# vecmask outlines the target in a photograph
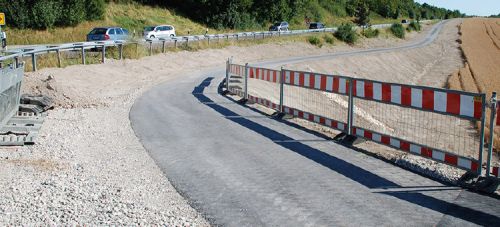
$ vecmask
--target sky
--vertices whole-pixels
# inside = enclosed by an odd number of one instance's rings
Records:
[[[469,15],[485,16],[496,15],[500,13],[500,0],[416,0],[416,2],[423,3],[427,3],[427,4],[445,8],[453,10],[457,9],[466,14]]]

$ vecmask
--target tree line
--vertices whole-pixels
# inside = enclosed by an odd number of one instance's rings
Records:
[[[314,21],[322,21],[325,12],[336,17],[356,16],[360,6],[366,7],[367,12],[377,14],[386,18],[397,18],[406,17],[412,19],[445,19],[465,16],[457,10],[453,11],[425,4],[420,4],[410,0],[275,0],[271,1],[267,0],[14,0],[0,0],[0,8],[5,12],[10,25],[21,28],[31,28],[42,29],[57,26],[73,26],[83,21],[103,19],[107,1],[126,3],[130,2],[172,8],[181,14],[196,21],[214,28],[225,28],[242,29],[263,26],[271,22],[282,21],[289,21],[293,23],[300,23],[307,19]]]

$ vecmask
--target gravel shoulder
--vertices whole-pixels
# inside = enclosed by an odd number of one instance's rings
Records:
[[[188,75],[193,71],[221,67],[229,55],[242,62],[297,56],[313,55],[366,48],[399,45],[417,38],[422,34],[414,33],[405,41],[389,38],[365,40],[356,46],[341,45],[318,48],[305,43],[280,43],[241,47],[232,47],[194,52],[174,52],[136,60],[110,61],[103,65],[73,66],[61,69],[45,69],[35,73],[27,73],[22,90],[26,93],[49,95],[55,99],[56,108],[50,111],[41,131],[37,144],[33,146],[0,148],[0,192],[0,224],[23,225],[75,224],[88,225],[139,224],[185,225],[208,226],[208,222],[188,204],[170,183],[138,140],[130,126],[129,111],[136,98],[154,85]]]

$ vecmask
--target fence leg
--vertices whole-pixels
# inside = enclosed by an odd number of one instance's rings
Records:
[[[57,58],[58,67],[61,68],[61,55],[59,50],[56,50]]]
[[[229,72],[230,64],[230,60],[229,57],[226,63],[226,91],[229,92]]]
[[[106,47],[104,44],[102,47],[102,63],[105,63],[105,57],[106,51]]]
[[[162,53],[165,53],[165,47],[166,43],[165,45],[165,39],[162,43]]]
[[[83,46],[81,47],[82,59],[82,63],[84,66],[86,62],[85,57],[85,50]]]
[[[37,71],[37,67],[36,65],[37,63],[36,54],[34,53],[30,55],[32,55],[32,66],[33,72]]]
[[[482,169],[483,156],[484,144],[485,125],[486,117],[485,118],[486,110],[486,99],[484,95],[483,95],[482,99],[482,103],[484,104],[482,108],[481,128],[480,138],[479,153],[479,165],[477,174],[480,175],[482,175],[483,170]]]
[[[353,83],[352,79],[349,79],[345,81],[348,83],[349,92],[348,111],[347,130],[348,135],[352,135],[352,129],[354,114],[353,92]]]
[[[285,74],[284,69],[285,68],[281,67],[280,76],[280,93],[279,108],[279,112],[284,113],[284,86]]]
[[[490,176],[491,166],[492,154],[494,142],[494,136],[495,118],[497,106],[497,96],[496,92],[493,92],[491,100],[491,106],[490,125],[489,146],[488,150],[487,163],[486,176]]]
[[[248,100],[248,73],[249,69],[248,64],[247,62],[245,65],[245,73],[244,76],[245,74],[244,82],[245,80],[244,95],[244,100]]]
[[[123,58],[123,44],[119,44],[119,60],[122,60]],[[137,50],[137,46],[136,45],[136,50]],[[135,44],[137,45],[139,44]]]
[[[19,59],[20,58],[16,57],[14,59],[15,68],[18,68],[19,66]]]

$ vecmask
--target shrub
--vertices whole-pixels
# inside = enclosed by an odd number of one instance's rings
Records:
[[[405,30],[402,24],[400,23],[395,23],[390,27],[390,31],[397,37],[403,39],[405,38]]]
[[[329,35],[326,35],[322,38],[326,41],[325,42],[333,45],[334,44],[334,40],[333,36]]]
[[[324,44],[323,43],[321,39],[316,36],[311,36],[309,37],[308,38],[308,42],[313,45],[320,47]]]
[[[421,29],[421,27],[420,23],[416,21],[412,21],[408,26],[407,30],[410,31],[420,31]]]
[[[357,34],[354,29],[352,24],[342,24],[342,25],[338,27],[338,29],[335,33],[335,37],[340,40],[350,44],[354,44],[357,40]]]
[[[381,32],[377,29],[368,28],[363,31],[362,30],[362,35],[368,38],[371,38],[378,37],[380,33]]]
[[[42,0],[44,1],[39,1],[35,3],[31,9],[32,15],[31,19],[32,17],[31,25],[32,27],[41,29],[53,27],[57,20],[58,16],[59,16],[57,12],[58,4],[55,2],[48,0]]]

